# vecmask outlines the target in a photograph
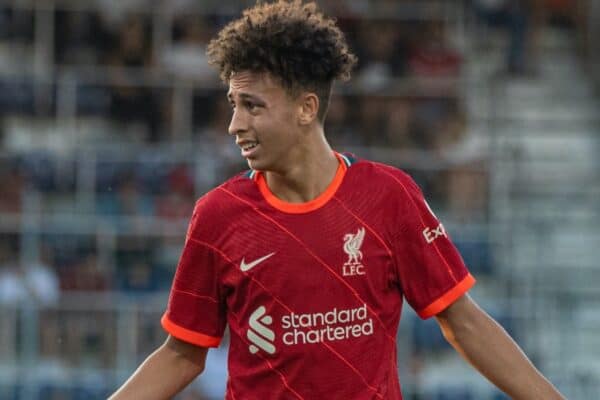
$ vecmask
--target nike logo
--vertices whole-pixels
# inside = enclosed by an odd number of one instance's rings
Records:
[[[245,272],[251,269],[262,262],[269,258],[275,254],[277,254],[274,252],[248,263],[245,262],[245,259],[242,259],[240,266],[241,271]]]

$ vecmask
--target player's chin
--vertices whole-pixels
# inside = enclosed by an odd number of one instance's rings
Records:
[[[258,158],[253,157],[251,158],[246,158],[249,167],[253,170],[260,171],[264,171],[268,169],[268,165],[262,160]]]

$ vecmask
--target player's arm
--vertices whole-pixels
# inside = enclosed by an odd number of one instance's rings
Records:
[[[208,348],[196,346],[180,340],[169,335],[164,344],[148,357],[118,391],[111,396],[108,400],[136,400],[140,399],[151,400],[157,400],[170,399],[184,388],[203,371]]]
[[[533,365],[519,347],[499,324],[480,308],[466,293],[446,309],[438,314],[436,318],[446,339],[457,351],[483,375],[512,398],[518,400],[551,400],[564,398],[557,390]]]

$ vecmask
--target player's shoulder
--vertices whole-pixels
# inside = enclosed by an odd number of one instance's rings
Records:
[[[236,214],[243,208],[247,208],[252,199],[251,192],[256,191],[254,183],[248,172],[243,172],[238,174],[222,183],[218,186],[210,190],[197,200],[194,209],[193,219],[201,219],[206,222],[215,221],[223,221],[227,218],[235,218]]]
[[[253,171],[245,171],[235,175],[218,186],[210,190],[197,200],[195,208],[197,212],[215,214],[216,212],[220,213],[234,209],[236,204],[240,202],[246,195],[250,191],[254,189],[253,176]]]
[[[192,234],[198,237],[213,238],[217,237],[223,232],[223,226],[229,226],[236,223],[240,216],[248,207],[252,203],[247,199],[251,198],[252,187],[255,186],[251,178],[247,177],[247,173],[240,173],[207,192],[197,200],[194,209],[188,229],[188,235]]]
[[[357,157],[348,153],[343,153],[344,156],[351,157],[352,162],[349,171],[352,171],[351,176],[360,183],[368,185],[383,185],[391,188],[398,187],[409,187],[413,188],[416,184],[413,179],[408,173],[401,169],[388,164],[383,163]]]

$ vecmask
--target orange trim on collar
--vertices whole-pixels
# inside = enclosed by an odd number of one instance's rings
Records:
[[[302,203],[290,203],[276,197],[270,190],[267,184],[266,180],[261,172],[257,172],[255,178],[261,193],[270,205],[279,210],[287,213],[296,214],[307,213],[318,209],[326,204],[333,196],[341,184],[347,170],[346,164],[338,153],[334,152],[339,161],[339,165],[334,178],[325,191],[313,200]]]

